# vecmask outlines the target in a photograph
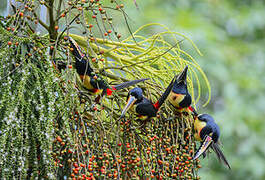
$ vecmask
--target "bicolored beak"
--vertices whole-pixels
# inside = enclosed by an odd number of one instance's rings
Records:
[[[182,81],[186,82],[188,67],[188,65],[186,65],[182,72],[178,75],[177,80],[178,83]]]
[[[197,159],[198,158],[209,148],[213,141],[212,137],[211,137],[207,135],[204,139],[203,142],[200,147],[195,154],[195,157],[194,155],[193,160]]]
[[[132,107],[137,100],[135,97],[130,95],[127,101],[126,105],[123,110],[120,118],[124,117],[126,112]]]

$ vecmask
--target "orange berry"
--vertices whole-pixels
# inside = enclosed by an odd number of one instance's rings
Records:
[[[59,28],[59,26],[55,26],[55,30],[58,30]]]
[[[69,65],[68,68],[71,69],[72,67],[72,65]]]
[[[9,40],[7,44],[10,46],[12,45],[12,42],[10,41]]]
[[[56,141],[62,142],[62,138],[59,136],[58,135],[56,139],[58,140]]]

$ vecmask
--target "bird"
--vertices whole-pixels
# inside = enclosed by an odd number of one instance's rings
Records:
[[[193,113],[195,118],[194,125],[194,129],[195,133],[194,136],[197,141],[201,142],[201,145],[196,152],[193,158],[193,160],[197,159],[198,158],[203,154],[204,158],[206,155],[206,153],[209,147],[214,151],[217,156],[218,160],[223,162],[230,170],[232,168],[231,167],[223,153],[220,148],[218,144],[219,144],[220,130],[219,126],[217,125],[214,119],[211,115],[207,114],[199,114],[199,116],[193,107]]]
[[[175,77],[174,77],[170,84],[168,86],[165,91],[156,103],[152,103],[152,101],[143,96],[143,91],[141,88],[137,87],[134,88],[129,91],[127,97],[127,102],[125,106],[122,111],[120,118],[123,118],[128,110],[132,108],[135,104],[135,106],[134,110],[137,117],[137,120],[139,120],[143,122],[143,125],[147,123],[152,117],[156,117],[157,113],[159,109],[167,98],[170,92],[173,87],[173,84]]]
[[[94,72],[88,60],[89,59],[88,57],[82,50],[79,46],[74,39],[69,36],[70,48],[72,48],[72,53],[75,59],[75,63],[74,64],[77,72],[82,82],[82,86],[92,95],[100,95],[101,97],[105,95],[105,94],[110,95],[111,95],[114,90],[120,90],[144,81],[148,80],[150,78],[147,78],[135,80],[125,82],[111,87],[106,81]],[[97,101],[99,101],[99,98],[97,98]]]
[[[176,110],[181,111],[182,111],[190,106],[192,101],[191,96],[188,91],[187,86],[187,80],[186,82],[187,77],[188,65],[187,65],[177,77],[173,85],[173,87],[169,95],[168,96],[168,100],[169,102]]]

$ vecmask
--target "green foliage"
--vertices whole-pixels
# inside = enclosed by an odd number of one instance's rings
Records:
[[[221,129],[221,139],[223,146],[224,152],[231,164],[232,170],[228,171],[220,165],[216,159],[214,154],[210,154],[210,157],[203,160],[203,167],[199,173],[203,179],[265,179],[264,154],[265,156],[264,131],[265,122],[264,120],[265,104],[264,93],[265,89],[264,76],[265,62],[264,64],[265,54],[264,50],[265,42],[265,27],[263,18],[265,13],[265,6],[264,1],[238,0],[211,1],[207,0],[197,0],[157,1],[145,0],[147,1],[137,1],[141,11],[134,10],[132,2],[126,9],[128,14],[133,20],[130,24],[139,25],[152,22],[159,22],[179,32],[183,32],[195,42],[199,46],[203,56],[195,57],[208,76],[212,87],[212,98],[210,103],[207,108],[198,107],[199,112],[205,112],[212,113]],[[190,46],[184,43],[184,50]],[[145,32],[145,34],[150,34],[150,32]],[[200,101],[198,105],[203,104]],[[201,91],[205,92],[206,88]]]
[[[0,53],[1,61],[1,73],[0,88],[1,92],[0,99],[1,104],[0,109],[1,115],[0,130],[1,134],[0,138],[1,154],[0,160],[1,164],[1,177],[11,178],[28,177],[32,172],[34,177],[39,170],[42,176],[54,177],[53,173],[54,169],[53,162],[51,155],[52,144],[54,132],[53,124],[59,111],[66,123],[70,112],[64,107],[72,107],[68,104],[73,104],[72,100],[64,100],[63,92],[60,86],[59,78],[55,78],[56,76],[45,54],[40,54],[41,50],[45,52],[46,48],[41,48],[33,41],[27,38],[20,38],[11,34],[0,27],[1,35],[0,34],[1,49]],[[33,47],[37,49],[35,52]],[[8,42],[13,43],[8,45]]]
[[[0,88],[1,92],[0,97],[0,146],[1,150],[0,161],[0,176],[6,178],[28,179],[37,178],[54,179],[87,177],[91,179],[100,178],[121,177],[127,179],[152,177],[161,178],[178,178],[182,179],[191,178],[198,179],[197,171],[200,166],[198,160],[192,160],[196,147],[193,135],[193,118],[190,112],[181,113],[171,110],[167,104],[162,107],[157,117],[149,121],[144,128],[134,115],[130,113],[123,119],[119,118],[122,106],[126,102],[124,97],[128,93],[127,89],[102,98],[99,104],[95,104],[95,98],[81,88],[82,83],[71,65],[75,59],[70,56],[71,49],[65,35],[73,37],[86,51],[96,74],[100,75],[112,85],[129,80],[150,77],[151,81],[139,86],[143,87],[145,96],[153,101],[157,100],[176,73],[180,72],[185,65],[189,65],[188,85],[195,103],[199,100],[201,93],[201,75],[209,93],[206,103],[210,100],[210,86],[204,73],[196,61],[180,47],[182,39],[188,40],[196,52],[200,53],[197,47],[185,36],[179,33],[175,33],[158,24],[151,24],[164,30],[147,37],[140,34],[152,25],[146,25],[135,32],[133,37],[122,40],[113,27],[108,13],[103,9],[99,3],[87,1],[72,1],[67,3],[68,8],[62,9],[61,3],[66,6],[63,1],[55,2],[50,0],[49,3],[21,1],[19,8],[13,7],[14,15],[7,17],[8,21],[1,24],[0,43],[1,47],[0,54]],[[48,7],[49,25],[42,21],[38,16],[36,11],[41,5]],[[84,37],[70,33],[73,21],[85,30]],[[33,22],[42,26],[49,34],[42,36],[34,33]],[[59,59],[66,63],[66,68],[60,72],[51,64]],[[123,5],[113,1],[116,10],[122,13],[123,17],[127,17],[122,9]],[[66,20],[66,25],[60,32],[59,25]],[[194,81],[198,88],[197,97],[194,91]],[[91,18],[95,19],[92,26],[87,23]],[[173,39],[174,47],[168,42],[168,38]],[[97,37],[98,33],[107,37],[101,39]],[[90,29],[94,26],[98,28],[95,32]],[[73,12],[74,17],[66,17]],[[58,8],[56,14],[52,9]],[[112,36],[110,28],[115,32]],[[113,36],[119,40],[113,41]],[[84,16],[84,9],[88,11]]]

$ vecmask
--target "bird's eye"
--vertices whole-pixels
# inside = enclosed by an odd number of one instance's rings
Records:
[[[171,99],[176,100],[177,98],[177,96],[173,96],[173,98]]]

